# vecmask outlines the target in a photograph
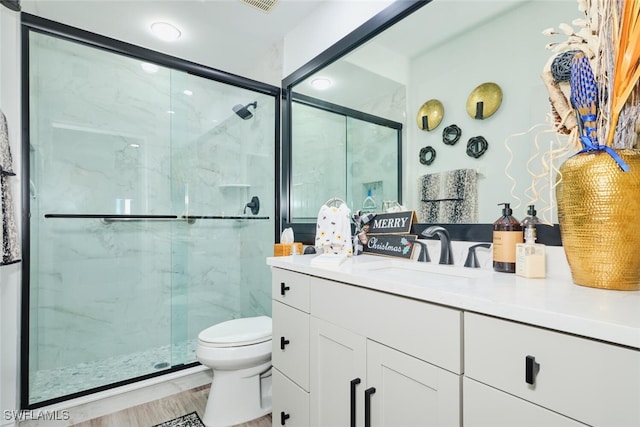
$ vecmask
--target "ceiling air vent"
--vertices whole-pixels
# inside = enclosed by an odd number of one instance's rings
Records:
[[[270,12],[279,0],[238,0],[241,2],[263,11],[264,12]]]

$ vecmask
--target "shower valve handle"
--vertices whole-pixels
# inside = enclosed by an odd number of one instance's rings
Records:
[[[281,420],[281,424],[283,427],[286,423],[286,420],[290,418],[290,414],[288,414],[283,411],[281,411],[280,416]]]
[[[280,342],[280,346],[281,350],[285,350],[286,345],[290,344],[290,341],[285,339],[285,337],[281,337]]]

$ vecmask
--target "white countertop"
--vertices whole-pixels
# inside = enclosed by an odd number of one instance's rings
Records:
[[[317,267],[309,264],[316,255],[295,255],[295,256],[267,258],[267,264],[271,266],[398,295],[529,324],[640,349],[640,292],[608,290],[585,287],[574,284],[566,276],[550,277],[543,279],[525,279],[514,274],[498,273],[485,267],[478,269],[455,268],[463,274],[470,269],[469,275],[477,274],[481,277],[462,277],[417,271],[395,269],[391,272],[379,267],[390,267],[399,263],[428,264],[425,268],[448,268],[437,264],[437,257],[433,263],[421,263],[370,255],[362,255],[349,258],[338,267]]]

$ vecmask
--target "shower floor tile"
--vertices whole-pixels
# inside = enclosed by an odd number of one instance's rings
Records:
[[[191,363],[196,361],[196,350],[197,340],[194,339],[177,345],[168,345],[130,354],[117,356],[97,361],[82,363],[75,366],[37,371],[31,374],[29,390],[29,403],[32,404],[65,396],[90,389],[107,385],[167,369],[173,365]]]

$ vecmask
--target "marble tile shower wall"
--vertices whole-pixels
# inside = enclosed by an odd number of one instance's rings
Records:
[[[208,93],[211,102],[222,103],[230,116],[213,126],[199,122],[181,123],[171,91],[177,80],[163,67],[151,78],[140,69],[140,62],[41,35],[32,35],[36,40],[31,46],[31,105],[37,107],[31,114],[32,213],[31,276],[31,370],[44,370],[80,364],[196,339],[198,331],[228,318],[270,313],[269,274],[263,261],[272,249],[274,200],[274,114],[271,96],[258,100],[261,112],[249,121],[240,120],[231,110],[234,100],[255,94]],[[269,221],[199,220],[192,224],[184,222],[117,222],[106,224],[97,219],[44,219],[47,213],[178,215],[239,215],[252,195],[259,195],[262,205],[260,214],[272,217]],[[173,363],[192,362],[191,354]],[[259,267],[246,268],[246,262]]]
[[[344,167],[346,163],[346,145],[345,120],[343,116],[331,113],[301,104],[293,103],[293,138],[294,144],[292,148],[292,213],[295,218],[310,218],[315,219],[321,206],[328,198],[335,197],[346,198],[344,185],[346,178]]]
[[[319,209],[326,200],[335,196],[343,197],[352,211],[361,209],[368,183],[383,181],[390,177],[393,182],[375,187],[372,195],[379,201],[379,208],[384,200],[396,200],[397,178],[396,133],[391,129],[351,119],[347,122],[344,116],[324,111],[305,105],[293,103],[293,140],[295,144],[292,150],[293,162],[292,178],[294,185],[292,192],[292,209],[294,218],[316,218]],[[389,94],[375,94],[346,107],[405,124],[407,120],[403,113],[406,108],[406,88],[400,85],[395,91]],[[327,175],[327,165],[331,165],[331,173]],[[345,188],[345,182],[349,183],[349,189]]]

